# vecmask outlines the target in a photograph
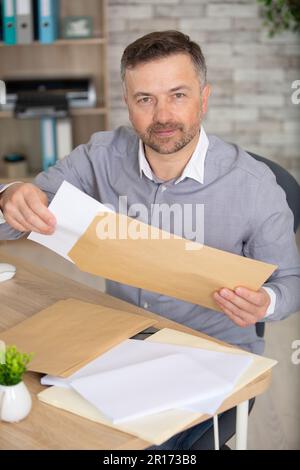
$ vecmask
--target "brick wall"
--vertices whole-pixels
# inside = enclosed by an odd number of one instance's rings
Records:
[[[204,123],[206,131],[217,134],[226,140],[238,143],[245,148],[274,160],[289,170],[300,182],[300,105],[292,104],[291,97],[293,80],[300,80],[300,35],[284,33],[271,39],[262,24],[259,7],[254,0],[108,0],[109,53],[108,58],[110,85],[111,113],[111,128],[128,123],[127,111],[122,101],[121,83],[119,77],[119,67],[121,55],[126,45],[142,35],[155,30],[176,29],[190,35],[192,39],[200,44],[206,57],[208,68],[208,79],[212,85],[212,95],[210,99],[210,108]]]

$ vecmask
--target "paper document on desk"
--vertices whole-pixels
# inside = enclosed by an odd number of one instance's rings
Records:
[[[221,402],[225,392],[228,395],[233,386],[220,376],[216,375],[200,365],[198,362],[183,354],[174,354],[145,362],[82,378],[72,381],[71,386],[80,394],[104,414],[114,423],[120,423],[152,414],[176,408],[183,409],[187,406],[191,406],[202,399],[206,401],[210,398],[215,398],[221,395]],[[218,407],[218,405],[210,412],[214,412]],[[208,410],[200,410],[204,413]]]
[[[114,424],[109,420],[95,407],[82,397],[75,390],[54,386],[46,389],[38,394],[38,398],[42,401],[56,407],[63,409],[104,425],[130,433],[150,443],[158,445],[184,429],[185,427],[193,425],[195,421],[203,416],[203,413],[176,409],[161,412],[119,424]],[[244,355],[252,357],[253,361],[239,379],[232,392],[235,393],[243,387],[252,382],[274,366],[276,361],[241,350],[236,348],[232,348],[214,341],[197,336],[169,329],[163,329],[144,341],[151,342],[165,343],[209,350],[209,351],[226,352],[230,354]],[[260,388],[257,394],[263,393]]]
[[[48,376],[41,380],[42,384],[68,386],[72,387],[114,422],[121,422],[172,408],[187,408],[194,411],[213,414],[233,388],[240,375],[245,371],[252,361],[249,357],[227,354],[195,348],[133,340],[127,340],[96,359],[66,379]],[[120,401],[120,396],[125,398]]]
[[[183,345],[169,344],[154,342],[131,339],[127,339],[87,364],[78,370],[73,374],[65,378],[48,375],[42,377],[41,382],[44,385],[54,385],[69,388],[71,383],[76,379],[106,372],[135,364],[139,364],[144,362],[174,354],[183,354],[193,359],[210,371],[213,371],[216,375],[218,374],[226,380],[234,382],[237,378],[252,361],[252,358],[231,354],[227,350],[226,354],[193,347],[187,347]],[[156,333],[153,338],[158,334]]]
[[[219,344],[209,339],[201,338],[190,334],[167,328],[164,329],[160,330],[154,335],[149,337],[144,341],[151,342],[156,342],[179,346],[180,345],[189,346],[193,348],[199,348],[211,351],[228,353],[232,355],[244,356],[252,359],[252,361],[248,367],[238,380],[234,388],[235,392],[239,390],[265,372],[274,367],[278,362],[275,360],[251,353],[242,349],[228,346],[225,344]]]
[[[59,189],[49,208],[56,217],[58,222],[57,229],[53,235],[45,236],[31,233],[29,238],[51,249],[66,258],[70,259],[83,271],[125,284],[169,296],[217,310],[221,309],[215,302],[212,295],[214,291],[224,287],[233,289],[240,284],[256,291],[270,276],[277,266],[247,258],[189,241],[121,214],[117,214],[80,191],[65,181]]]

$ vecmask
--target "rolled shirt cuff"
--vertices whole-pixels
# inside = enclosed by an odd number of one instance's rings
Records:
[[[10,183],[9,183],[3,186],[0,190],[0,194],[6,190],[6,189],[12,185],[17,183],[21,183],[21,181],[15,181]],[[6,222],[3,215],[2,211],[0,209],[0,224],[2,224],[6,223]]]
[[[265,286],[262,286],[263,289],[269,294],[271,301],[269,305],[266,313],[264,317],[265,318],[266,318],[274,313],[275,309],[276,301],[276,295],[274,291],[274,290],[269,287]]]

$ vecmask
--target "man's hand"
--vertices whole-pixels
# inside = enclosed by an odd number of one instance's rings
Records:
[[[32,231],[49,235],[53,233],[55,228],[56,220],[47,207],[48,201],[46,194],[33,184],[25,183],[15,183],[4,191],[0,196],[0,208],[2,211],[6,222],[15,229],[22,232],[27,232]]]
[[[221,308],[224,313],[237,325],[241,327],[246,327],[253,325],[264,317],[271,301],[269,294],[262,288],[257,291],[250,290],[244,287],[238,287],[233,291],[227,288],[223,288],[213,294],[214,299]]]

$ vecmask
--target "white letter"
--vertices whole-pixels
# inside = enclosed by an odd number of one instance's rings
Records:
[[[292,344],[292,349],[296,349],[296,351],[292,353],[291,360],[294,365],[299,365],[300,363],[300,340],[294,340]]]
[[[101,240],[109,239],[113,240],[112,239],[116,240],[117,237],[116,232],[116,215],[113,213],[108,212],[106,213],[101,214],[101,219],[97,224],[96,229],[96,233],[97,237]]]
[[[299,104],[300,102],[300,80],[295,80],[292,84],[292,88],[297,90],[294,91],[291,96],[291,100],[293,104]]]

